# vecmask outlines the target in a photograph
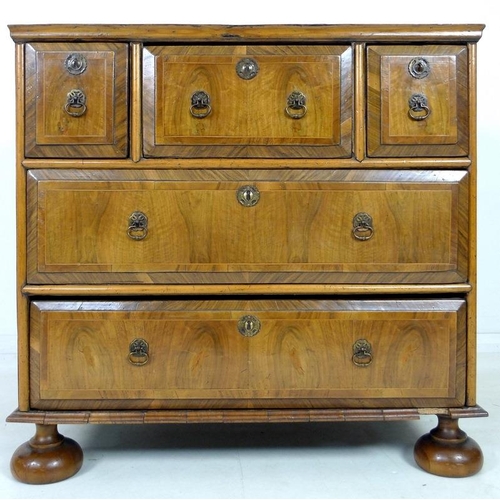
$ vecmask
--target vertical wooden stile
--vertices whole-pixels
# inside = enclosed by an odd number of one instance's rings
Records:
[[[357,160],[361,161],[365,159],[366,131],[365,126],[366,105],[365,93],[365,82],[366,78],[365,71],[365,52],[366,44],[362,43],[354,43],[355,65],[355,95],[354,104],[355,108],[354,117],[354,155]]]
[[[469,83],[469,153],[471,160],[471,164],[469,168],[470,183],[469,188],[469,282],[473,286],[467,298],[468,307],[467,330],[467,376],[466,405],[471,406],[476,405],[476,367],[477,357],[476,353],[477,347],[477,321],[476,317],[477,311],[477,292],[476,288],[477,280],[477,238],[476,234],[477,228],[477,138],[477,126],[476,122],[477,108],[477,82],[476,65],[477,45],[469,42],[468,46],[469,54],[469,69],[468,73]]]
[[[18,43],[16,47],[16,133],[17,140],[16,145],[16,193],[17,215],[17,283],[18,337],[18,404],[21,411],[29,411],[29,302],[22,292],[22,288],[26,281],[26,241],[27,237],[26,232],[26,171],[23,165],[25,128],[24,119],[24,44]]]
[[[131,102],[130,111],[131,115],[130,134],[130,153],[131,157],[134,162],[139,162],[142,156],[142,122],[141,117],[142,113],[141,96],[141,56],[142,44],[133,42],[131,45],[131,81],[130,96]]]

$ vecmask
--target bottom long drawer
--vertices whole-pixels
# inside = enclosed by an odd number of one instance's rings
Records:
[[[147,301],[34,301],[31,306],[30,396],[32,409],[274,408],[454,407],[464,405],[466,341],[465,301],[457,299],[437,300],[199,300]]]

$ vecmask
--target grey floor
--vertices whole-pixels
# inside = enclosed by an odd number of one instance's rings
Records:
[[[34,425],[6,423],[5,418],[16,406],[16,371],[14,354],[0,354],[0,376],[4,394],[0,402],[0,498],[342,498],[500,498],[500,353],[479,353],[478,370],[478,402],[491,413],[489,418],[461,419],[461,427],[481,445],[485,459],[483,470],[473,478],[449,479],[430,475],[420,470],[413,461],[412,450],[415,439],[435,426],[435,416],[427,416],[418,421],[407,422],[375,423],[216,425],[135,426],[103,425],[89,425],[59,426],[62,433],[77,440],[83,448],[85,456],[82,470],[71,479],[51,485],[39,486],[24,485],[13,479],[9,470],[10,457],[17,446],[32,437]]]

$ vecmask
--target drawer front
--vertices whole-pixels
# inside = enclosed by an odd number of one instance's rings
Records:
[[[351,48],[346,46],[153,46],[145,48],[143,53],[144,151],[146,156],[233,157],[351,157],[352,113],[352,61]]]
[[[364,407],[461,406],[464,402],[465,310],[464,300],[385,301],[230,301],[106,302],[34,302],[31,307],[31,404],[34,409],[152,408],[257,407],[358,407],[362,398]]]
[[[128,150],[128,48],[126,44],[108,43],[33,43],[26,45],[26,134],[25,153],[27,157],[113,157],[118,158],[127,156]]]
[[[229,174],[240,181],[223,180],[229,173],[156,171],[149,172],[36,170],[29,173],[28,269],[30,283],[118,283],[122,282],[167,283],[375,283],[415,282],[436,283],[465,282],[467,277],[467,224],[468,173],[459,171],[433,172],[374,171],[302,172],[258,172],[249,180],[250,173],[234,171]]]
[[[468,142],[468,59],[466,46],[438,46],[420,45],[418,46],[377,46],[368,48],[367,102],[368,110],[368,156],[467,156],[469,147]]]

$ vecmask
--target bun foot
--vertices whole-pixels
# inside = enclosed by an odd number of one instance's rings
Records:
[[[11,460],[11,471],[14,477],[21,482],[31,484],[47,484],[61,481],[70,477],[77,473],[83,464],[83,453],[81,447],[73,440],[62,436],[57,430],[57,425],[37,425],[34,437],[19,447],[15,452]]]
[[[448,477],[465,477],[475,475],[483,466],[483,455],[479,445],[458,427],[458,420],[438,415],[438,426],[420,438],[416,443],[414,449],[414,457],[419,467],[432,474]]]

